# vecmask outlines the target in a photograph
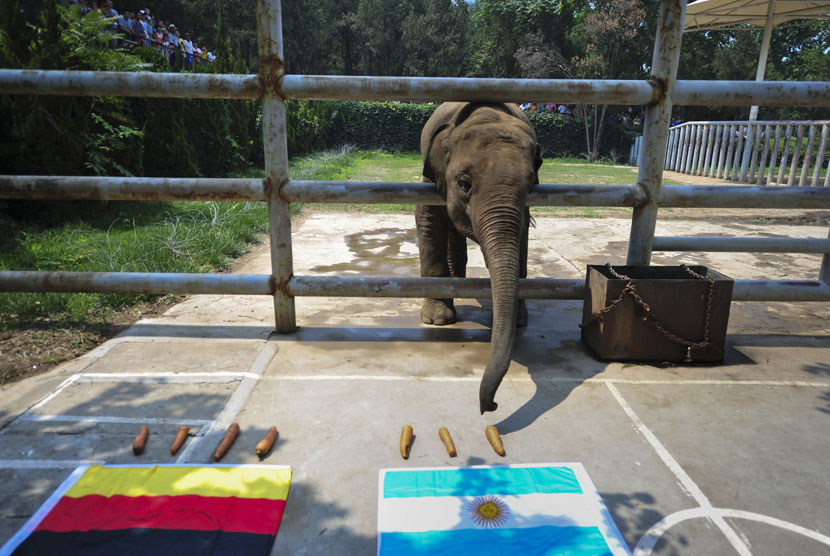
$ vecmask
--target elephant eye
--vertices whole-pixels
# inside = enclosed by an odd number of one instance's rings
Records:
[[[462,175],[457,178],[458,186],[466,193],[470,192],[472,187],[472,183],[470,177],[466,175]]]

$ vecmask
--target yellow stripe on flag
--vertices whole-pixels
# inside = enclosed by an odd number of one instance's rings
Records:
[[[109,497],[114,495],[133,496],[158,496],[195,495],[216,497],[258,498],[275,500],[287,498],[291,476],[291,468],[223,467],[127,467],[107,468],[100,466],[91,466],[65,496],[76,498],[94,494]]]

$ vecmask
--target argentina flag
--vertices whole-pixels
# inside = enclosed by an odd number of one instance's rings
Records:
[[[543,464],[429,468],[389,469],[379,471],[378,556],[401,555],[505,556],[515,554],[531,556],[631,556],[629,550],[583,466],[579,463]]]

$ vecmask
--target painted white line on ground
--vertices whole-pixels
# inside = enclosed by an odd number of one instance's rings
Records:
[[[187,444],[177,459],[177,463],[186,463],[191,461],[191,457],[198,446],[206,441],[209,446],[217,445],[224,435],[227,428],[232,423],[247,401],[251,393],[278,350],[278,345],[276,341],[270,341],[265,343],[263,347],[246,374],[237,387],[226,404],[213,421],[203,437],[195,439]]]
[[[830,381],[757,380],[729,380],[707,379],[692,380],[680,379],[628,379],[593,377],[588,378],[568,377],[523,377],[505,377],[503,382],[515,382],[582,383],[647,385],[688,385],[759,386],[790,386],[813,387],[819,388],[830,387]],[[390,382],[477,382],[481,381],[481,375],[475,375],[462,377],[442,376],[407,376],[385,375],[336,375],[315,374],[311,375],[275,375],[261,378],[270,381],[288,380],[293,381],[367,381]]]
[[[636,428],[652,446],[662,461],[676,477],[681,488],[704,509],[711,510],[712,506],[709,500],[698,486],[650,430],[637,415],[613,383],[605,383],[612,394]],[[714,514],[708,516],[724,534],[729,542],[741,556],[751,556],[751,551],[745,542],[731,526],[721,516]]]
[[[81,465],[102,465],[106,462],[102,460],[0,460],[0,469],[73,469]]]
[[[809,538],[830,547],[830,536],[824,535],[820,533],[789,522],[761,514],[732,509],[716,508],[704,508],[700,507],[679,511],[667,516],[651,527],[640,539],[635,547],[634,556],[651,556],[654,547],[663,535],[672,527],[684,521],[697,518],[710,518],[714,515],[723,518],[745,519],[777,527]]]
[[[62,415],[26,415],[21,417],[21,421],[36,422],[64,422],[87,423],[118,423],[131,424],[176,425],[203,426],[211,424],[212,420],[165,418],[138,417],[94,416]]]

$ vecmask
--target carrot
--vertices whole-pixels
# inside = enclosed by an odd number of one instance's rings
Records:
[[[441,427],[439,430],[439,436],[445,446],[450,457],[456,457],[457,453],[451,436],[447,428]]]
[[[222,440],[217,447],[214,453],[213,458],[214,462],[218,462],[222,458],[232,445],[240,431],[238,423],[232,423],[228,428]]]
[[[262,457],[268,454],[275,442],[277,435],[277,430],[276,426],[272,426],[267,432],[260,442],[256,444],[255,451],[255,455]]]
[[[180,426],[174,441],[170,448],[170,454],[173,455],[180,449],[186,440],[191,427],[185,426]]]
[[[140,430],[138,434],[135,438],[132,444],[132,450],[135,455],[139,455],[142,454],[145,448],[149,433],[149,428],[145,425],[143,425]]]
[[[493,425],[488,425],[486,428],[485,433],[488,440],[495,451],[498,455],[503,456],[505,455],[505,451],[503,443],[501,439],[497,428]]]
[[[403,459],[408,459],[410,450],[411,443],[413,435],[413,428],[409,425],[405,425],[402,429],[401,433],[400,448],[400,452]]]

